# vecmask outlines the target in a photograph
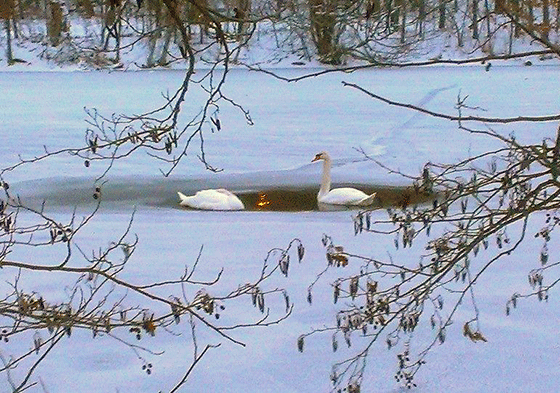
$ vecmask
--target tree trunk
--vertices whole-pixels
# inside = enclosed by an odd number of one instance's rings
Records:
[[[439,29],[443,29],[445,28],[446,8],[446,0],[439,0],[439,8],[438,6],[439,12],[438,27]]]
[[[4,19],[4,26],[6,33],[6,52],[7,62],[10,66],[13,62],[12,44],[11,21],[14,15],[14,4],[13,0],[1,0],[0,5],[0,19]]]
[[[425,4],[424,0],[419,0],[418,5],[418,32],[420,37],[424,39],[424,23],[426,16],[426,11]]]
[[[148,54],[146,60],[146,64],[145,62],[146,67],[150,68],[154,67],[155,63],[155,52],[157,44],[158,39],[156,33],[152,32],[149,37],[148,42],[148,49],[149,47]]]
[[[394,7],[393,5],[390,15],[391,31],[396,31],[398,28],[400,16],[400,4],[403,0],[393,0]]]
[[[391,32],[395,31],[398,24],[399,15],[398,12],[398,5],[395,5],[396,0],[386,0],[385,4],[386,6],[386,27],[389,32]]]
[[[150,32],[148,36],[148,53],[146,59],[145,65],[149,68],[154,67],[155,63],[156,50],[158,41],[160,37],[161,33],[158,29],[163,24],[162,19],[166,20],[162,16],[161,8],[153,10],[152,16],[148,22],[147,28]],[[190,28],[193,23],[193,20],[188,20],[188,28],[190,33]]]
[[[121,33],[122,25],[121,16],[123,8],[119,5],[111,5],[108,10],[105,17],[105,28],[107,29],[107,33],[105,42],[104,46],[104,50],[107,50],[109,46],[109,42],[112,36],[115,41],[115,46],[113,50],[115,51],[115,57],[114,62],[119,64],[120,60],[121,38]]]
[[[549,0],[544,0],[542,1],[543,11],[543,20],[542,37],[547,40],[548,40],[549,37],[550,21]]]
[[[400,41],[403,45],[404,44],[406,36],[406,19],[407,15],[406,8],[406,1],[402,1],[404,2],[401,2],[401,36]]]
[[[107,27],[105,23],[101,23],[100,26],[101,26],[100,39],[100,45],[104,45],[105,41],[106,27]],[[101,14],[102,20],[106,21],[106,16],[107,10],[106,6],[103,4],[101,4]]]
[[[17,23],[15,18],[11,20],[13,33],[15,39],[19,39],[19,34],[18,23]]]
[[[516,22],[519,22],[521,6],[520,2],[522,1],[520,0],[510,0],[510,10]],[[521,28],[520,28],[516,23],[514,31],[516,39],[520,36],[521,32]]]
[[[15,39],[19,39],[19,36],[18,21],[23,19],[24,18],[23,9],[22,11],[23,6],[21,4],[21,0],[19,1],[12,0],[13,6],[13,8],[11,20],[11,30]]]
[[[472,3],[472,16],[473,20],[472,27],[472,37],[473,39],[478,40],[479,36],[478,25],[478,0],[473,0]]]
[[[120,61],[120,57],[121,37],[121,30],[122,26],[121,19],[121,12],[119,11],[115,29],[116,33],[115,42],[116,40],[115,47],[115,63],[119,63]]]
[[[490,23],[490,15],[489,0],[485,0],[485,10],[486,28],[486,38],[490,38],[491,34],[490,32],[491,28]]]
[[[310,19],[311,35],[317,50],[317,53],[321,61],[330,64],[340,64],[341,59],[337,49],[337,44],[335,41],[336,13],[336,0],[309,0],[310,12]]]
[[[12,51],[11,34],[10,23],[10,19],[4,19],[5,26],[6,32],[7,47],[6,50],[7,64],[9,65],[13,64],[13,55]]]
[[[237,7],[233,10],[235,10],[235,18],[238,19],[236,33],[237,39],[240,40],[244,34],[247,23],[245,22],[248,17],[250,13],[250,0],[238,0]]]
[[[175,30],[173,26],[169,26],[165,31],[164,41],[163,46],[161,50],[161,54],[157,64],[160,66],[165,66],[167,63],[167,56],[171,39],[174,35]]]
[[[63,30],[63,14],[61,5],[57,2],[51,1],[49,7],[50,11],[49,14],[49,18],[47,22],[47,32],[50,42],[51,46],[55,47],[59,45],[61,40],[61,34]]]

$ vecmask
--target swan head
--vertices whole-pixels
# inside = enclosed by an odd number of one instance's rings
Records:
[[[315,162],[321,160],[327,160],[330,158],[328,154],[328,153],[323,151],[323,152],[318,153],[311,162]]]

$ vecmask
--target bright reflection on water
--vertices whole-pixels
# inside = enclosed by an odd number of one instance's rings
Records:
[[[277,174],[272,181],[266,182],[267,174],[256,173],[232,176],[227,184],[205,179],[196,180],[143,177],[129,178],[113,178],[100,186],[93,186],[90,178],[69,179],[57,178],[27,181],[14,184],[10,189],[30,204],[38,208],[44,203],[47,208],[59,208],[67,211],[75,207],[94,206],[100,197],[105,209],[116,210],[138,206],[189,209],[179,206],[178,190],[190,196],[202,189],[226,187],[241,199],[247,211],[334,211],[360,209],[356,207],[323,205],[317,203],[318,185],[299,179],[298,170]],[[361,183],[342,183],[332,185],[338,187],[352,187],[360,189],[369,194],[377,192],[376,202],[371,208],[408,205],[414,203],[430,201],[430,197],[418,195],[409,187],[384,186]],[[276,184],[279,178],[284,178],[283,187]]]

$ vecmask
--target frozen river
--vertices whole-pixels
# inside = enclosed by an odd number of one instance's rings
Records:
[[[83,249],[95,249],[121,234],[136,208],[132,231],[140,236],[139,248],[126,274],[139,281],[178,277],[196,258],[202,245],[201,273],[210,275],[224,266],[223,288],[233,288],[258,273],[268,249],[285,246],[297,236],[306,248],[304,263],[295,267],[289,278],[274,282],[288,290],[294,303],[294,314],[281,325],[265,329],[243,330],[233,335],[248,345],[244,348],[226,342],[202,361],[183,391],[194,392],[324,392],[329,390],[330,364],[351,352],[332,354],[330,336],[310,340],[303,355],[296,350],[297,336],[335,321],[329,280],[323,281],[312,306],[306,303],[307,287],[326,264],[321,238],[326,233],[353,252],[367,255],[392,249],[392,239],[354,236],[351,211],[318,212],[313,200],[319,186],[321,165],[310,163],[315,154],[326,149],[335,160],[333,183],[358,185],[366,191],[409,183],[400,176],[391,175],[354,149],[361,149],[391,167],[416,176],[425,162],[449,162],[485,151],[496,143],[458,130],[456,124],[380,103],[353,89],[342,86],[342,81],[355,83],[379,95],[454,115],[457,98],[469,95],[468,105],[481,109],[471,111],[486,116],[544,115],[558,113],[560,106],[558,67],[493,66],[489,73],[481,66],[451,68],[385,69],[326,75],[293,83],[283,82],[266,75],[242,70],[232,70],[224,92],[250,112],[255,125],[248,125],[239,110],[226,105],[219,109],[223,130],[206,136],[206,160],[225,171],[218,174],[207,172],[196,157],[196,148],[168,179],[160,175],[162,164],[141,153],[116,163],[106,179],[101,212],[77,241]],[[175,88],[183,80],[181,71],[142,72],[52,72],[0,73],[0,162],[5,166],[42,153],[45,145],[50,150],[83,145],[86,125],[84,107],[106,113],[137,114],[163,104],[161,93]],[[542,313],[528,310],[506,320],[502,310],[515,285],[525,285],[528,261],[500,276],[512,279],[481,293],[480,304],[488,343],[473,344],[462,338],[459,322],[445,345],[434,352],[418,378],[420,392],[452,391],[467,392],[552,391],[559,378],[558,360],[557,301],[545,306],[538,304]],[[176,328],[183,336],[157,337],[146,345],[165,354],[151,357],[155,372],[147,377],[134,353],[108,339],[91,340],[78,333],[67,340],[37,372],[49,392],[150,392],[169,389],[192,355],[187,326]],[[92,206],[93,179],[105,168],[83,166],[83,161],[69,156],[61,156],[5,174],[13,192],[36,204],[46,201],[45,208],[62,218]],[[275,190],[282,199],[289,190],[309,203],[287,211],[206,212],[178,209],[176,191],[190,193],[208,187],[225,187],[240,192],[253,201],[258,192]],[[379,355],[368,362],[367,381],[376,388],[361,390],[369,392],[398,392],[392,376],[396,365],[395,354],[379,346]],[[555,137],[557,124],[544,124],[526,129],[523,123],[502,129],[524,141],[540,141],[544,136]],[[21,283],[28,289],[57,297],[62,290],[56,282],[36,279]],[[183,112],[199,111],[200,91],[185,101]],[[278,70],[283,76],[296,76],[304,71]],[[201,338],[213,344],[221,340],[211,335]],[[0,374],[0,391],[5,391],[5,378]]]

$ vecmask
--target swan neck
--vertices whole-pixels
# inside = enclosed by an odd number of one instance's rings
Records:
[[[331,177],[330,173],[331,169],[331,162],[330,158],[326,158],[323,162],[323,171],[320,190],[319,191],[318,198],[320,198],[325,195],[329,193],[331,185]]]

